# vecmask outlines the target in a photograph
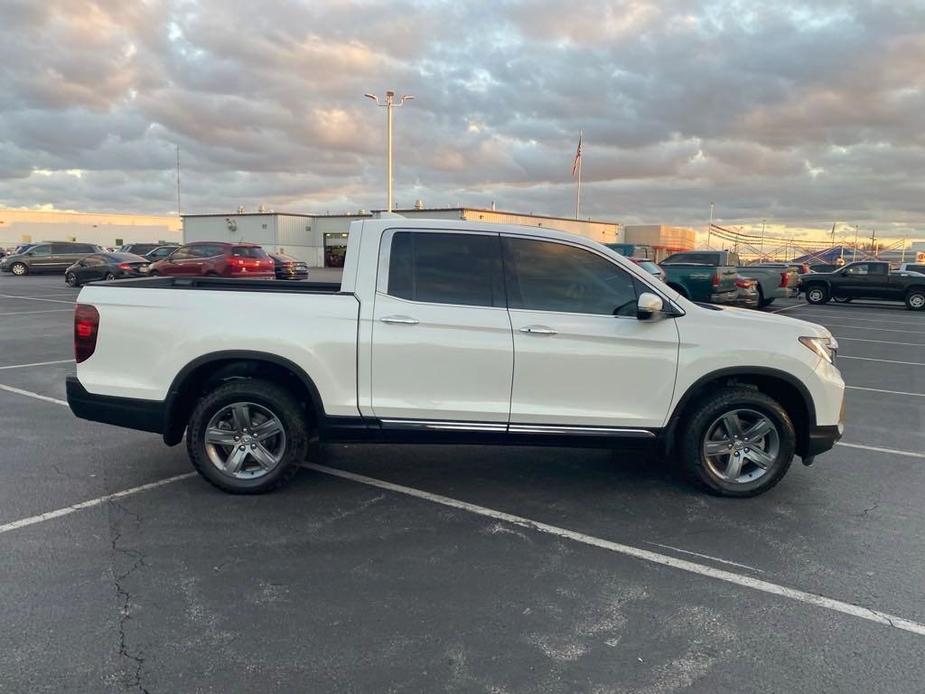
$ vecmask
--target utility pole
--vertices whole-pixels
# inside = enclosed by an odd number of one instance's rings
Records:
[[[378,96],[367,92],[364,96],[373,100],[377,106],[386,108],[387,114],[387,212],[392,212],[393,208],[393,191],[392,180],[393,158],[392,153],[393,151],[392,138],[393,128],[393,118],[392,113],[393,107],[401,106],[407,101],[414,99],[414,96],[408,95],[401,96],[397,104],[394,102],[395,92],[391,90],[385,92],[385,99],[384,103],[379,100]]]
[[[176,146],[176,172],[177,194],[177,213],[178,217],[181,216],[181,198],[180,175],[180,147],[178,143]]]
[[[759,252],[759,262],[763,261],[762,260],[763,252],[763,246],[765,233],[766,223],[766,219],[762,219],[762,225],[760,241]]]
[[[871,244],[870,246],[871,250],[871,254],[876,258],[878,258],[878,254],[876,253],[875,238],[875,231],[872,227],[871,236]]]
[[[856,231],[854,243],[853,258],[853,262],[857,260],[858,240],[859,229],[859,225],[856,224],[855,227]]]
[[[582,160],[581,151],[583,132],[583,130],[580,132],[577,151],[573,168],[573,175],[577,173],[576,211],[575,219],[580,219],[581,184],[581,174]]]
[[[707,247],[711,249],[710,241],[713,223],[714,206],[714,202],[710,201],[710,209],[708,229]]]

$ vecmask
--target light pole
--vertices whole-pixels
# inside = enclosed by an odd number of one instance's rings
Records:
[[[395,92],[391,90],[385,92],[385,99],[384,103],[380,102],[378,96],[367,92],[365,96],[375,101],[376,105],[382,107],[386,108],[387,114],[387,211],[392,213],[393,205],[392,182],[392,140],[393,124],[392,112],[393,106],[401,106],[407,101],[414,99],[414,96],[408,95],[401,96],[397,104],[394,102]]]
[[[713,223],[714,202],[710,201],[710,212],[708,230],[707,247],[711,249],[710,241]]]

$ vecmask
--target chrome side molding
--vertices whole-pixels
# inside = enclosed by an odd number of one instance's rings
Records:
[[[610,427],[553,425],[515,424],[437,420],[381,419],[381,423],[384,428],[405,430],[460,431],[530,434],[605,436],[624,438],[656,438],[655,433],[646,429]]]

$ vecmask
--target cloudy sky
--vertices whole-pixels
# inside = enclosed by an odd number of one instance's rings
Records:
[[[583,213],[623,221],[705,225],[711,200],[722,224],[829,229],[834,221],[876,228],[883,235],[925,236],[925,0],[704,1],[684,0],[490,0],[353,2],[328,0],[0,0],[0,205],[165,213],[176,211],[175,147],[181,145],[184,212],[224,211],[261,204],[285,211],[342,211],[384,206],[384,112],[362,95],[391,89],[417,97],[395,114],[395,196],[400,207],[421,199],[431,207],[461,204],[567,216],[574,213],[574,181],[569,174],[579,129],[584,129]]]

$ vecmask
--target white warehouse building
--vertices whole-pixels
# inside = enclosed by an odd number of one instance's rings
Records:
[[[259,244],[270,252],[282,252],[304,261],[311,267],[337,267],[343,264],[350,222],[379,215],[362,211],[355,214],[329,215],[310,215],[272,212],[183,215],[183,240],[187,243],[197,241],[250,242]],[[429,209],[418,207],[411,209],[394,210],[396,214],[410,218],[423,218],[476,221],[488,224],[501,223],[543,227],[574,233],[604,243],[616,243],[620,234],[619,224],[612,222],[555,217],[465,207]]]

